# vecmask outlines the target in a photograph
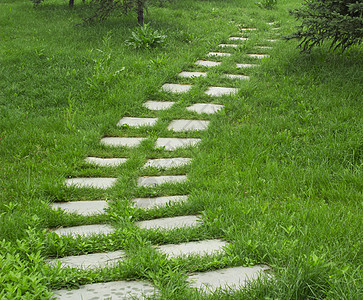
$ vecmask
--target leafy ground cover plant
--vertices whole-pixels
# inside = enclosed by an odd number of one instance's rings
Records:
[[[256,2],[256,5],[261,8],[268,9],[273,9],[277,6],[277,2],[279,1],[275,0],[262,0],[264,1]]]
[[[166,36],[161,34],[158,30],[154,30],[151,26],[150,23],[144,23],[142,26],[136,27],[134,31],[132,31],[131,36],[131,38],[126,41],[126,44],[131,47],[135,49],[151,49],[164,44]]]

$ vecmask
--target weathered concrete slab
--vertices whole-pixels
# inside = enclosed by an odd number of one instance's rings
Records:
[[[241,28],[238,30],[245,31],[254,31],[258,29],[256,28]]]
[[[199,113],[200,114],[204,113],[207,114],[213,114],[224,108],[224,105],[211,104],[207,103],[196,103],[186,108],[187,110]]]
[[[150,198],[136,198],[131,201],[135,205],[133,206],[143,209],[148,209],[170,205],[187,201],[188,197],[189,196],[183,195],[179,195],[181,196],[169,196]]]
[[[236,48],[240,45],[234,44],[219,44],[218,46],[223,48],[227,47]]]
[[[105,253],[97,253],[84,255],[74,256],[70,256],[56,259],[48,260],[47,263],[52,266],[56,266],[60,263],[62,268],[70,267],[71,268],[91,269],[100,268],[111,267],[115,265],[124,259],[126,255],[125,252],[120,250],[120,251],[109,252]]]
[[[266,54],[246,54],[250,57],[260,59],[270,57],[270,55]]]
[[[86,187],[87,188],[91,188],[106,189],[112,187],[117,180],[117,178],[72,178],[70,179],[66,179],[65,182],[67,187],[73,187],[82,188]]]
[[[206,55],[209,57],[227,57],[231,56],[231,53],[215,52],[210,52]]]
[[[201,142],[201,139],[195,138],[157,138],[155,147],[158,148],[164,147],[166,149],[164,150],[173,151],[180,148],[184,148],[192,146],[197,146],[197,144]]]
[[[261,49],[269,50],[273,49],[273,47],[267,46],[257,46],[254,48]]]
[[[251,78],[248,76],[244,75],[228,74],[223,74],[222,77],[225,78],[233,79],[244,80],[248,80]]]
[[[249,39],[246,37],[230,37],[229,40],[236,41],[246,41]]]
[[[67,213],[74,213],[85,216],[103,214],[105,209],[108,208],[108,202],[104,200],[97,200],[93,201],[78,201],[64,202],[54,203],[50,204],[51,208],[55,210],[60,209]]]
[[[210,121],[200,120],[173,120],[169,125],[167,129],[170,130],[177,132],[194,131],[207,130],[209,125]]]
[[[87,225],[71,227],[60,228],[53,230],[53,232],[60,236],[74,236],[72,237],[81,236],[87,236],[98,235],[105,234],[103,235],[111,234],[114,232],[114,228],[110,225],[102,224],[98,224],[96,225]]]
[[[227,95],[232,95],[238,93],[239,89],[235,88],[221,87],[209,87],[205,93],[206,94],[210,96],[214,96],[217,97]]]
[[[266,24],[270,26],[274,25],[276,23],[274,22],[267,22]]]
[[[101,143],[104,145],[114,147],[135,147],[139,145],[142,141],[146,139],[147,138],[135,137],[107,137],[101,139]]]
[[[154,186],[163,184],[168,183],[174,184],[175,183],[181,183],[186,181],[188,176],[184,175],[176,175],[174,176],[154,176],[142,177],[138,178],[137,183],[138,187],[152,187]]]
[[[178,216],[180,217],[164,218],[163,218],[138,222],[135,224],[142,229],[157,229],[164,230],[162,229],[169,230],[178,228],[189,227],[196,227],[200,225],[200,221],[198,221],[200,216]]]
[[[126,125],[132,127],[134,127],[151,126],[155,125],[158,120],[157,118],[146,118],[128,117],[123,117],[116,125],[120,127]]]
[[[165,84],[161,87],[161,91],[176,93],[185,93],[189,91],[192,87],[192,85],[186,84]]]
[[[209,272],[197,273],[193,275],[189,276],[188,281],[191,287],[203,290],[207,292],[211,293],[220,288],[223,289],[237,289],[241,288],[246,285],[250,281],[255,280],[267,270],[270,269],[264,265],[256,265],[252,267],[237,267],[218,270]]]
[[[157,250],[162,253],[167,255],[169,257],[175,257],[189,255],[209,255],[224,252],[223,247],[227,245],[227,243],[218,239],[213,240],[206,240],[202,241],[192,242],[177,244],[172,244],[157,246]]]
[[[162,158],[160,159],[154,159],[148,160],[146,164],[145,163],[144,168],[151,167],[163,169],[174,168],[184,166],[191,163],[192,159],[190,158]]]
[[[180,73],[179,72],[178,76],[184,78],[189,78],[202,77],[206,77],[207,75],[207,73],[205,72],[190,72],[184,71]]]
[[[98,166],[111,167],[116,167],[126,162],[128,160],[125,158],[104,158],[92,157],[88,157],[84,160],[88,163],[93,164]]]
[[[155,101],[148,101],[146,102],[142,105],[150,110],[160,111],[161,110],[166,110],[170,108],[171,106],[175,104],[175,102],[171,102]]]
[[[236,67],[239,68],[251,68],[259,66],[260,65],[254,64],[250,64],[246,63],[244,64],[236,64]]]
[[[271,42],[273,42],[271,43],[278,41],[275,39],[266,39],[266,41]]]
[[[215,67],[221,65],[221,62],[211,61],[199,60],[195,62],[196,65],[208,67]]]
[[[84,300],[107,299],[117,300],[134,299],[147,299],[144,297],[149,297],[157,293],[157,291],[151,283],[144,281],[114,281],[116,282],[98,283],[85,285],[76,290],[60,290],[54,291],[55,293],[56,299],[63,300]]]

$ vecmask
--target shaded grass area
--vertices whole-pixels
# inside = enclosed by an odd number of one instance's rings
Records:
[[[286,9],[298,6],[297,1],[281,1],[275,10],[261,10],[251,1],[184,1],[150,7],[151,26],[168,36],[166,45],[151,51],[134,51],[123,44],[136,24],[135,16],[114,17],[102,24],[87,26],[79,24],[89,9],[80,3],[70,11],[62,1],[48,1],[36,10],[28,2],[20,1],[0,3],[1,24],[0,69],[0,202],[1,276],[9,285],[0,292],[0,297],[19,299],[49,297],[48,290],[95,282],[142,278],[150,280],[159,288],[164,299],[362,299],[362,160],[363,150],[362,93],[362,49],[358,47],[344,53],[331,53],[325,48],[315,50],[309,55],[298,54],[295,42],[266,42],[270,38],[277,38],[292,31],[294,24]],[[187,289],[186,274],[191,272],[259,263],[272,266],[274,278],[261,280],[240,291],[221,291],[209,296]],[[96,271],[51,269],[42,263],[48,258],[107,251],[125,249],[129,258],[114,268]],[[232,243],[223,255],[168,260],[154,249],[152,245],[200,240],[207,238],[222,238]],[[206,59],[206,52],[218,50],[217,44],[227,42],[230,35],[248,36],[250,40],[236,49],[228,49],[232,57],[207,59],[223,62],[219,68],[211,69],[206,78],[191,80],[175,76],[182,70],[206,71],[193,63],[198,59]],[[135,221],[200,213],[203,225],[196,229],[182,229],[166,232],[138,230]],[[87,200],[110,199],[112,204],[104,216],[84,217],[51,210],[47,205],[53,201]],[[117,229],[113,235],[79,239],[61,238],[44,230],[51,227],[110,223]],[[166,208],[143,211],[129,206],[131,198],[189,194],[188,202]],[[114,188],[106,190],[64,188],[64,178],[102,176],[119,178]],[[135,182],[140,175],[189,174],[187,184],[165,185],[155,188],[138,188]],[[174,134],[165,128],[175,118],[207,119],[212,121],[207,132]],[[172,152],[154,148],[156,137],[202,137],[201,146]],[[141,169],[147,158],[189,157],[194,159],[190,166],[171,170]],[[149,138],[138,148],[132,149],[104,147],[98,141],[105,136],[141,136]],[[136,129],[115,126],[123,116],[159,117],[156,127]],[[126,157],[129,162],[116,168],[102,168],[84,163],[85,156]],[[184,107],[201,102],[224,103],[225,109],[216,116],[200,115],[186,111]],[[239,95],[214,99],[203,93],[207,86],[240,87]],[[184,95],[175,95],[158,91],[165,82],[194,84],[192,91]],[[151,112],[141,106],[148,99],[178,102],[168,112]],[[251,75],[250,81],[233,81],[220,78],[223,73]],[[242,70],[234,68],[236,63],[260,63],[260,68]],[[270,54],[272,58],[259,61],[245,56],[252,52]],[[257,32],[242,33],[239,25],[259,28]],[[24,279],[21,287],[10,276],[11,272]],[[275,21],[280,30],[273,30],[265,23]],[[255,45],[273,46],[271,50],[254,49]]]

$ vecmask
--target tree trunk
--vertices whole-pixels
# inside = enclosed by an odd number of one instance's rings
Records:
[[[74,0],[69,0],[69,7],[73,7],[74,5]]]
[[[139,25],[143,25],[144,21],[143,11],[143,7],[144,5],[143,0],[137,0],[137,11],[138,23]]]

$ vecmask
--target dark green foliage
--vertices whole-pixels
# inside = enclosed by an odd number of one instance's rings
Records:
[[[259,7],[265,9],[273,9],[275,8],[277,4],[277,0],[263,0],[259,2],[254,3]]]
[[[298,27],[296,32],[286,38],[289,39],[297,39],[301,41],[299,46],[302,50],[308,52],[315,46],[319,46],[325,41],[331,42],[331,48],[335,49],[340,48],[344,50],[348,47],[362,43],[363,33],[363,2],[359,0],[308,0],[301,7],[290,12],[298,19],[302,19],[302,25]]]

